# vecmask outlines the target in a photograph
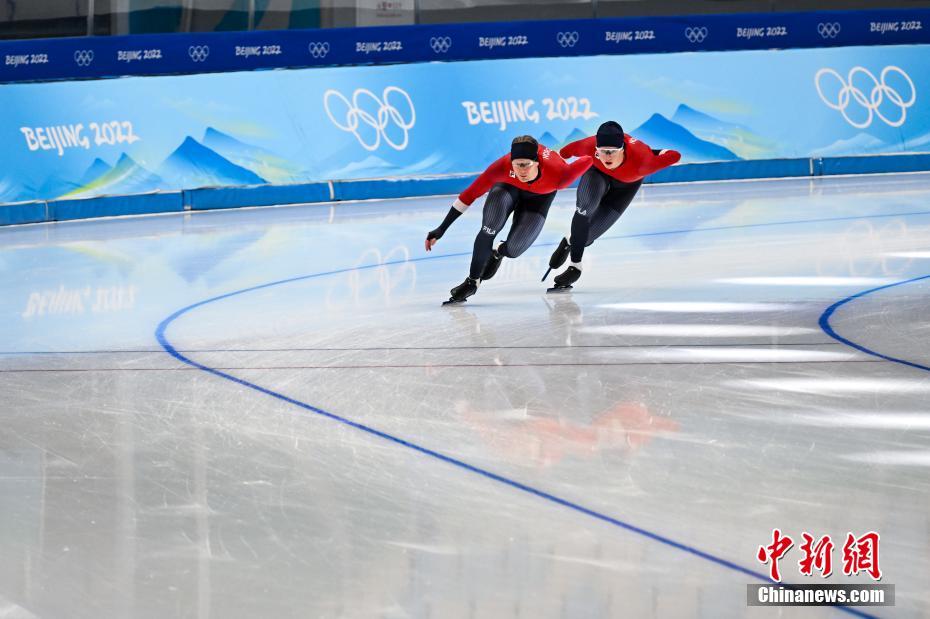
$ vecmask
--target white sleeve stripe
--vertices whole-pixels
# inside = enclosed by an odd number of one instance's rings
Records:
[[[461,213],[463,213],[471,206],[466,204],[457,198],[453,203],[453,207]]]

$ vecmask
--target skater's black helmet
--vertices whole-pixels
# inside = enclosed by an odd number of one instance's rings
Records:
[[[600,125],[596,134],[596,146],[607,148],[624,148],[624,133],[620,124],[614,121],[607,121]]]

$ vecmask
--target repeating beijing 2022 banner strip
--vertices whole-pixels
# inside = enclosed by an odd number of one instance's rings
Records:
[[[755,14],[492,23],[282,31],[93,37],[0,42],[0,82],[95,78],[119,76],[240,71],[252,69],[536,57],[700,51],[930,43],[930,9],[905,9],[806,13]]]
[[[294,184],[333,180],[475,173],[508,150],[512,136],[530,133],[551,149],[592,134],[606,120],[618,120],[627,132],[655,148],[673,148],[682,153],[684,162],[728,161],[930,152],[930,45],[576,57],[331,68],[15,84],[0,87],[0,203],[129,194],[210,187]]]

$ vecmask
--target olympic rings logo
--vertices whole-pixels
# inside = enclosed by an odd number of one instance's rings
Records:
[[[686,39],[693,44],[700,43],[704,41],[708,35],[709,32],[707,27],[687,27],[684,32]]]
[[[815,86],[820,97],[827,106],[840,112],[849,124],[860,130],[871,125],[873,118],[877,116],[891,127],[901,127],[905,122],[908,108],[914,105],[917,93],[913,82],[906,72],[896,66],[888,66],[881,72],[879,80],[866,69],[859,65],[851,69],[845,79],[833,69],[827,68],[820,69],[815,76]],[[897,73],[905,80],[910,91],[909,96],[906,100],[902,95],[886,83],[886,78],[891,73]],[[834,101],[828,100],[822,89],[822,80],[828,75],[832,76],[839,82],[840,88]],[[868,114],[864,121],[858,122],[850,118],[847,112],[852,100],[866,110]],[[880,108],[885,98],[900,109],[900,118],[890,119],[883,114]],[[868,96],[853,83],[858,74],[871,81],[873,85]]]
[[[371,298],[380,297],[390,305],[392,298],[403,298],[412,294],[416,289],[417,273],[416,263],[412,262],[409,250],[406,246],[399,245],[384,254],[376,247],[369,248],[359,256],[355,266],[377,264],[374,269],[362,269],[354,268],[332,283],[327,290],[325,300],[327,308],[333,308],[370,303]]]
[[[578,42],[580,38],[578,31],[572,31],[570,32],[558,32],[556,37],[558,44],[564,48],[574,47]]]
[[[395,150],[402,150],[407,147],[409,139],[409,131],[415,124],[416,119],[414,106],[411,97],[403,90],[393,85],[385,88],[380,99],[369,90],[361,88],[354,91],[351,101],[339,92],[330,88],[324,95],[324,107],[327,115],[336,127],[354,135],[364,149],[374,152],[380,145],[382,140]],[[345,105],[344,120],[337,120],[331,108],[334,99]],[[392,122],[403,134],[402,140],[396,142],[390,138],[386,129]],[[369,143],[359,131],[360,124],[364,124],[374,129],[374,141]],[[393,104],[397,102],[406,113]],[[362,108],[366,102],[369,106],[368,110]]]
[[[841,24],[836,22],[828,23],[822,23],[824,22],[818,24],[817,29],[821,37],[825,39],[832,39],[837,37],[841,30]]]
[[[431,37],[429,43],[434,53],[438,54],[443,53],[447,53],[450,49],[452,45],[452,41],[451,37],[446,36],[444,37]]]
[[[330,51],[330,46],[329,42],[311,42],[308,47],[308,51],[313,58],[320,59],[326,57]]]
[[[195,62],[204,62],[208,57],[210,53],[210,47],[206,45],[201,46],[190,46],[188,52],[191,59]]]
[[[74,52],[74,60],[78,66],[85,67],[89,66],[93,62],[94,58],[94,50],[78,50]]]

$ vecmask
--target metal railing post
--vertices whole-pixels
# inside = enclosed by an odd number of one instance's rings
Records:
[[[193,4],[194,0],[182,0],[182,15],[181,32],[190,32],[192,27],[193,9]]]

